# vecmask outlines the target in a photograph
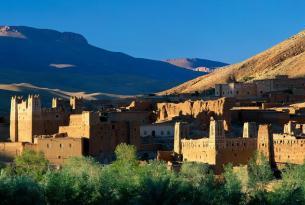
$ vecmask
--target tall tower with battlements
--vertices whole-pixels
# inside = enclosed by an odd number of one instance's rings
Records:
[[[11,99],[10,117],[10,140],[13,142],[17,142],[18,140],[18,103],[20,103],[21,99],[20,97],[14,96]]]
[[[20,97],[12,97],[11,102],[10,125],[10,137],[11,141],[16,142],[33,142],[33,136],[36,134],[42,133],[43,126],[42,125],[42,113],[40,97],[37,95],[29,95],[27,100],[24,100]]]

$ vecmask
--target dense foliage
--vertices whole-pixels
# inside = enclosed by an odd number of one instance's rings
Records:
[[[52,205],[71,204],[104,205],[136,204],[161,205],[165,204],[172,205],[178,204],[189,205],[195,204],[214,205],[261,204],[281,205],[288,204],[305,204],[305,165],[297,166],[289,166],[283,171],[281,180],[275,180],[272,170],[268,162],[263,156],[257,155],[250,161],[247,167],[234,168],[229,164],[224,167],[224,172],[222,176],[215,176],[211,169],[205,164],[187,162],[183,164],[179,172],[170,170],[166,164],[158,161],[151,161],[147,163],[141,163],[137,160],[135,147],[124,144],[120,144],[116,150],[116,159],[112,164],[102,165],[91,158],[72,158],[66,162],[62,169],[55,169],[50,166],[41,153],[27,151],[15,159],[14,163],[0,170],[0,204],[48,204]],[[245,176],[241,172],[247,173]]]

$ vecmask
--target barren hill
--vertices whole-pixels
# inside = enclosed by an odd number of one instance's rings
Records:
[[[93,92],[100,92],[130,95],[156,92],[170,88],[181,83],[199,76],[198,72],[188,70],[160,61],[133,57],[119,52],[114,52],[102,49],[89,44],[85,38],[79,34],[68,32],[63,32],[47,29],[40,29],[22,26],[4,26],[0,28],[0,83],[6,84],[17,83],[30,83],[40,87],[56,88],[72,92],[78,91]]]
[[[271,78],[277,75],[287,75],[290,77],[301,77],[305,76],[305,30],[297,34],[267,50],[256,55],[242,62],[224,67],[209,74],[186,82],[178,86],[160,93],[161,94],[190,93],[197,91],[201,91],[213,88],[216,83],[226,83],[230,79],[234,78],[238,81],[247,81],[257,79]]]
[[[218,67],[222,67],[228,65],[227,63],[226,63],[215,61],[205,59],[195,58],[177,58],[173,59],[167,59],[166,62],[167,62],[174,65],[188,69],[196,71],[206,72],[210,72],[214,69]]]

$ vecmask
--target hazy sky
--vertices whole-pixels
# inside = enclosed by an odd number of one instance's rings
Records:
[[[106,0],[0,0],[0,20],[2,25],[22,25],[76,32],[84,35],[88,40],[92,44],[105,49],[115,51],[121,51],[136,57],[142,57],[156,59],[162,59],[178,57],[197,57],[233,63],[240,61],[257,53],[279,42],[300,31],[305,29],[305,0],[299,0]]]

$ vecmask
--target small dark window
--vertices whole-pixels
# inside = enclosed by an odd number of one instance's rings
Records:
[[[61,156],[58,156],[58,159],[61,159]]]
[[[49,148],[49,144],[47,144],[47,148]]]
[[[69,144],[70,149],[72,146],[72,144]]]
[[[115,125],[112,125],[112,129],[115,129]]]
[[[59,148],[62,148],[62,144],[58,145],[61,147]]]

